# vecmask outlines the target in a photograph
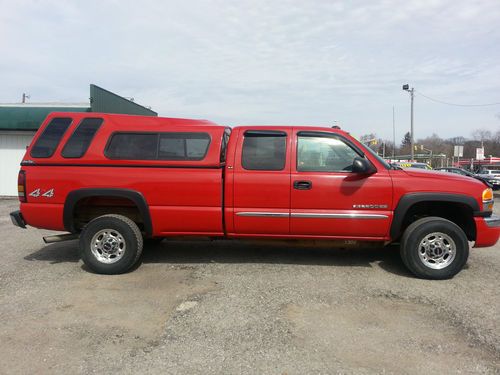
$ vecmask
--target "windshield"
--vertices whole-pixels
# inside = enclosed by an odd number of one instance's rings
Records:
[[[412,164],[411,167],[412,168],[424,169],[428,169],[426,165],[424,164]]]
[[[364,147],[365,151],[366,150],[373,156],[382,164],[383,164],[386,169],[391,169],[391,167],[387,162],[386,160],[385,160],[381,157],[374,151],[370,148],[368,147]]]

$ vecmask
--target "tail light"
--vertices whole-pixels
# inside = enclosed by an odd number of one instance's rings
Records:
[[[20,202],[24,203],[27,201],[26,194],[26,178],[25,171],[21,170],[18,175],[18,197]]]

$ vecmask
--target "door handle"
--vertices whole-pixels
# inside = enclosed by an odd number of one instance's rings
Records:
[[[312,182],[310,181],[294,181],[293,185],[294,189],[301,190],[310,190],[312,187]]]

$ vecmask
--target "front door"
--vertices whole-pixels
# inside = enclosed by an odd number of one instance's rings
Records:
[[[242,235],[248,234],[253,235],[257,234],[270,235],[288,235],[290,218],[290,148],[291,130],[247,129],[240,133],[236,153],[236,157],[234,165],[234,209],[233,216],[235,233]]]
[[[361,152],[352,142],[340,135],[334,133],[322,132],[296,131],[295,135],[296,141],[292,157],[291,190],[291,217],[290,226],[292,235],[302,235],[355,238],[379,238],[387,235],[392,216],[392,181],[387,169],[380,169],[372,175],[362,175],[351,172],[353,158],[362,156]]]

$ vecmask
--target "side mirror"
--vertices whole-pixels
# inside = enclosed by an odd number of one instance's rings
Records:
[[[353,159],[352,172],[360,174],[372,174],[376,172],[376,171],[375,167],[371,164],[369,160],[359,157],[357,157]]]

